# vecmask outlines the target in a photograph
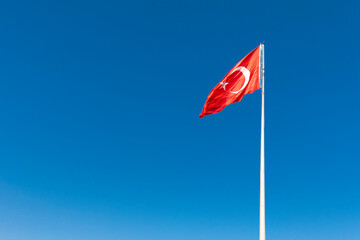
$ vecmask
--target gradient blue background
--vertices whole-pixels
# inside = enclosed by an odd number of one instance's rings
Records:
[[[0,6],[0,231],[0,240],[122,239],[127,240],[209,240],[258,239],[259,162],[260,138],[260,91],[244,97],[243,101],[229,106],[221,113],[198,119],[208,93],[234,65],[261,42],[266,41],[266,214],[267,240],[360,239],[360,176],[359,129],[360,115],[359,26],[360,4],[356,1],[77,1],[1,1]]]

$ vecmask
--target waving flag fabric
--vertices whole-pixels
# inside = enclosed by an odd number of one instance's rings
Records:
[[[199,117],[201,118],[207,115],[216,113],[221,111],[228,105],[237,102],[241,101],[241,100],[245,94],[249,94],[256,90],[260,88],[259,75],[259,60],[260,46],[251,52],[233,67],[226,75],[213,89],[210,93],[203,108],[202,112]]]

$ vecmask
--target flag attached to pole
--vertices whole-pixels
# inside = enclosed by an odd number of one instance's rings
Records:
[[[260,60],[260,45],[246,56],[231,69],[226,75],[213,89],[208,96],[205,104],[203,108],[202,112],[199,117],[201,118],[207,115],[216,113],[221,111],[228,105],[237,102],[241,101],[241,100],[245,94],[249,94],[260,88],[259,74]]]

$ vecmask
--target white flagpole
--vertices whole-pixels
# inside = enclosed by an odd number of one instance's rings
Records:
[[[265,166],[264,145],[264,129],[265,125],[264,106],[265,89],[264,86],[264,73],[265,69],[264,64],[264,46],[263,42],[260,46],[260,77],[262,81],[261,82],[262,99],[261,116],[261,149],[260,170],[260,206],[259,227],[259,240],[265,240]]]

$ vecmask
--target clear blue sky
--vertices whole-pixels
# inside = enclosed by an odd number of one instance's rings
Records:
[[[0,112],[0,240],[61,240],[65,239],[108,240],[122,239],[127,240],[252,240],[258,238],[260,111],[260,91],[244,97],[243,101],[229,106],[219,114],[198,118],[208,93],[235,64],[262,41],[266,43],[266,208],[267,240],[360,239],[360,160],[359,143],[360,127],[359,14],[360,4],[355,1],[145,1],[73,1],[1,1],[0,6]]]

